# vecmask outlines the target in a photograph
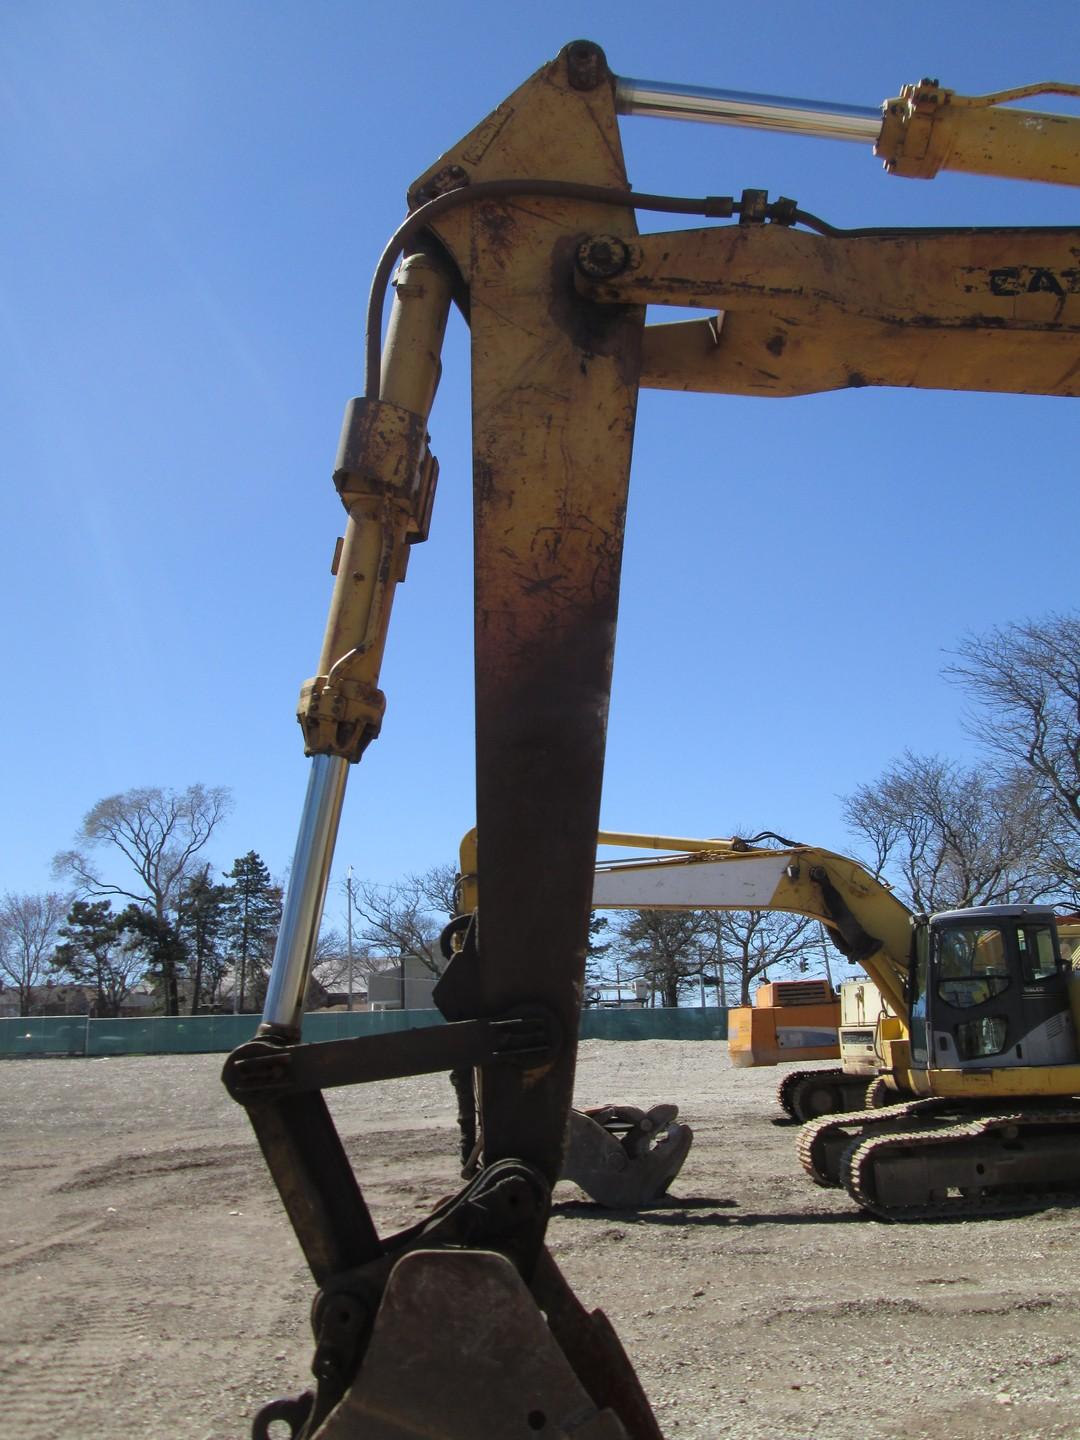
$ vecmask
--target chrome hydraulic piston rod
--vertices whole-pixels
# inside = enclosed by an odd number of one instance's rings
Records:
[[[619,114],[700,121],[874,144],[882,127],[882,109],[818,101],[780,97],[730,90],[674,84],[619,77],[616,84],[616,108]]]
[[[276,1033],[300,1036],[302,1004],[321,920],[350,763],[340,756],[323,754],[313,758],[266,997],[262,1024]]]
[[[451,281],[445,266],[420,250],[404,258],[395,279],[395,293],[381,369],[379,394],[352,400],[347,407],[333,479],[350,518],[334,559],[335,582],[317,675],[302,687],[298,711],[307,753],[314,756],[267,994],[260,1033],[295,1042],[300,1037],[302,1010],[329,878],[349,767],[378,733],[386,700],[377,686],[393,596],[406,571],[409,546],[426,538],[438,469],[427,445],[427,423],[439,376],[441,347],[450,303]]]

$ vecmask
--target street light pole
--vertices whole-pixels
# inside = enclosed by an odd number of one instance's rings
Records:
[[[347,944],[348,966],[348,992],[347,1009],[351,1012],[354,1007],[354,966],[353,943],[352,914],[352,883],[353,869],[351,865],[347,869],[346,883],[347,887]]]

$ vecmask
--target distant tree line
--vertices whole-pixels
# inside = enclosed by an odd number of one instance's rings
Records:
[[[83,819],[73,848],[54,857],[54,874],[72,887],[39,895],[6,894],[0,902],[0,987],[14,993],[24,1016],[73,987],[92,995],[91,1010],[100,1017],[112,1017],[132,1008],[137,991],[149,989],[153,1012],[172,1015],[228,1010],[246,1013],[262,1009],[282,911],[282,890],[256,850],[237,858],[227,872],[217,873],[202,853],[232,803],[227,789],[193,784],[182,792],[144,786],[100,800]],[[353,953],[338,930],[325,926],[317,941],[310,993],[326,994],[345,989],[351,962],[360,991],[369,976],[406,958],[419,958],[426,967],[437,971],[438,935],[452,905],[453,869],[447,865],[387,888],[361,882],[351,896],[357,931]]]
[[[197,1013],[232,1008],[241,1012],[261,1005],[281,913],[281,891],[254,850],[236,860],[222,883],[214,882],[209,864],[200,865],[184,882],[163,917],[133,902],[115,912],[109,899],[75,900],[58,932],[59,940],[48,966],[54,977],[94,990],[97,1016],[118,1016],[136,985],[146,982],[160,995],[163,1013]],[[222,986],[231,980],[230,1005],[225,1006]]]
[[[53,872],[75,888],[41,895],[6,895],[0,905],[0,981],[17,993],[21,1015],[29,1013],[38,990],[75,986],[92,993],[92,1012],[103,1017],[120,1015],[140,987],[149,986],[157,1012],[172,1015],[225,1008],[252,1009],[260,1006],[281,914],[281,890],[255,850],[237,859],[219,881],[201,853],[231,804],[228,790],[194,785],[181,792],[146,786],[101,799],[84,818],[73,848],[56,856]]]
[[[905,753],[872,782],[845,798],[845,815],[851,831],[871,847],[870,867],[891,882],[914,909],[928,912],[952,907],[1025,901],[1054,903],[1073,912],[1080,907],[1080,615],[1073,614],[1014,624],[963,640],[943,673],[964,689],[973,703],[965,725],[985,753],[980,763],[965,767],[939,757]]]
[[[944,671],[973,701],[966,725],[983,750],[975,766],[907,752],[843,799],[846,824],[864,851],[864,862],[915,910],[927,911],[989,903],[1044,901],[1074,912],[1080,908],[1080,616],[1074,613],[1006,626],[962,641]],[[231,804],[228,790],[194,785],[181,792],[147,787],[104,798],[86,815],[72,849],[55,857],[55,873],[73,888],[40,895],[5,895],[0,903],[0,984],[16,993],[22,1014],[45,982],[77,984],[93,991],[96,1014],[117,1015],[137,987],[148,983],[165,1015],[225,1007],[245,1011],[261,1008],[281,914],[281,890],[254,849],[218,878],[201,854]],[[592,918],[586,980],[593,994],[642,992],[649,1002],[672,1006],[715,994],[720,1004],[748,1003],[754,982],[828,967],[828,950],[818,923],[772,912],[636,911]],[[447,864],[388,886],[348,882],[348,942],[333,928],[319,936],[314,973],[329,990],[409,962],[439,973],[439,932],[454,908],[454,870]]]

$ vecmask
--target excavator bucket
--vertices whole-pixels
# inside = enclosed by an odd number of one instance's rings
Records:
[[[415,1251],[398,1262],[389,1278],[359,1377],[312,1437],[319,1440],[466,1440],[495,1435],[510,1440],[531,1440],[539,1433],[560,1440],[627,1440],[627,1430],[612,1409],[593,1399],[568,1361],[513,1264],[496,1252]]]

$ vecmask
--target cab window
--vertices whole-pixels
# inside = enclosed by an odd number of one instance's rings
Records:
[[[958,1023],[954,1028],[954,1035],[958,1057],[962,1060],[976,1060],[999,1054],[1006,1048],[1007,1032],[1007,1021],[1003,1016],[983,1016]]]
[[[996,927],[958,926],[942,928],[938,933],[937,994],[947,1004],[956,1008],[970,1008],[983,1004],[1009,988],[1010,978],[1006,941],[1003,932]]]
[[[908,1000],[912,1057],[916,1062],[926,1064],[928,1056],[927,1023],[927,984],[929,945],[929,937],[926,925],[919,925],[915,932],[914,966],[909,974]]]
[[[1054,941],[1053,931],[1047,926],[1026,926],[1019,930],[1017,935],[1024,980],[1030,982],[1048,980],[1060,972],[1061,964]]]

